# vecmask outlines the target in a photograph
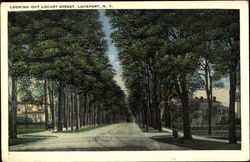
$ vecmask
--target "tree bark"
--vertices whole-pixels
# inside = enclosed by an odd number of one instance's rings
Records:
[[[74,102],[75,108],[75,112],[76,126],[76,131],[77,131],[81,130],[78,128],[80,128],[79,117],[79,98],[77,90],[75,90],[75,104]]]
[[[54,91],[53,93],[54,89],[53,91],[53,86],[49,87],[51,86],[48,86],[49,95],[50,105],[50,109],[52,117],[52,122],[51,120],[52,128],[53,132],[55,128],[55,123],[54,108]]]
[[[67,108],[68,106],[67,111],[67,126],[69,129],[70,125],[70,120],[71,116],[69,115],[71,115],[70,106],[70,92],[69,90],[68,90],[67,94],[68,92],[67,97]]]
[[[59,132],[63,130],[63,122],[62,124],[63,116],[63,83],[61,82],[59,82],[59,96],[58,111],[58,130],[56,131],[60,131]]]
[[[165,99],[164,105],[165,107],[165,111],[166,119],[165,126],[169,128],[171,128],[171,114],[170,107],[168,101],[168,99]]]
[[[184,76],[180,76],[180,78],[179,82],[180,86],[179,86],[177,81],[176,89],[182,104],[182,108],[183,124],[183,128],[184,134],[183,139],[192,139],[190,123],[190,111],[188,95],[188,91],[186,83],[186,77]]]
[[[212,110],[212,84],[211,86],[212,82],[212,79],[210,73],[208,62],[208,60],[206,60],[205,63],[205,86],[207,98],[208,110],[208,135],[212,135],[212,130],[211,126],[212,116],[211,110]]]
[[[97,111],[98,103],[97,102],[99,101],[97,101],[94,106],[94,125],[98,124],[97,123]]]
[[[71,132],[74,132],[74,96],[72,91],[71,94]]]
[[[148,100],[147,104],[147,108],[146,113],[147,119],[145,119],[149,121],[147,121],[148,125],[147,127],[150,126],[152,127],[154,124],[154,120],[155,120],[154,116],[154,112],[152,106],[151,98],[152,94],[151,96],[150,81],[149,71],[150,70],[146,69],[147,79],[147,85],[146,89],[147,95],[147,102]]]
[[[82,103],[83,97],[81,92],[79,95],[79,118],[80,122],[79,120],[80,125],[80,129],[82,127],[83,123],[83,101]]]
[[[236,69],[231,69],[230,72],[230,91],[229,102],[230,100],[229,105],[229,143],[237,143],[235,128],[235,102],[236,86]]]
[[[87,120],[88,126],[91,125],[91,118],[90,113],[91,115],[92,100],[91,94],[90,93],[88,100],[89,98],[88,107],[87,116]]]
[[[98,126],[100,123],[100,103],[98,101],[97,106],[97,113],[96,122]]]
[[[46,130],[50,129],[49,128],[49,121],[48,108],[47,93],[47,81],[45,78],[44,83],[44,99],[45,113],[45,122]]]
[[[155,113],[155,117],[154,126],[155,129],[158,129],[158,131],[162,131],[161,116],[158,98],[159,97],[157,93],[158,89],[158,80],[155,72],[153,75],[153,82],[152,97],[153,101],[152,101]]]
[[[68,108],[69,110],[68,101],[68,92],[69,91],[65,90],[64,101],[64,126],[66,129],[67,131],[68,129]]]
[[[16,125],[17,109],[17,79],[16,77],[12,77],[12,89],[11,104],[11,125],[10,138],[12,139],[16,139],[17,137],[17,129]]]
[[[85,128],[86,124],[86,119],[87,105],[87,94],[85,94],[84,101],[84,105],[83,118],[83,125]]]

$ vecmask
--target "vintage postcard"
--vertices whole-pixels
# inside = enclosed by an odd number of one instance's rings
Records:
[[[1,3],[1,81],[2,153],[3,161],[149,161],[244,161],[249,160],[249,58],[248,1],[196,1],[114,2],[51,2]]]

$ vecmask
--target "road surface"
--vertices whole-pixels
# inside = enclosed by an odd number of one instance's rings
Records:
[[[29,135],[36,136],[51,135],[56,137],[51,137],[45,140],[38,141],[29,143],[12,146],[10,147],[10,151],[132,151],[155,150],[185,150],[190,148],[181,147],[174,145],[158,142],[150,138],[151,136],[158,135],[166,135],[168,132],[158,133],[143,133],[139,127],[134,123],[119,123],[83,132],[75,133],[60,133],[42,132],[29,134]]]

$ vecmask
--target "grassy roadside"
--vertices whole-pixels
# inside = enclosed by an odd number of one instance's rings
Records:
[[[83,132],[91,130],[98,128],[104,127],[109,125],[111,124],[103,124],[99,125],[95,125],[86,127],[80,128],[80,131],[78,132]]]
[[[85,127],[80,128],[79,131],[76,131],[74,128],[74,132],[71,132],[70,128],[69,130],[65,130],[61,132],[56,132],[56,131],[52,133],[78,133],[87,131],[99,128],[110,125],[112,124],[102,124],[100,125],[93,125]]]
[[[199,139],[184,140],[181,138],[175,138],[171,136],[154,136],[156,137],[152,137],[152,139],[157,141],[160,142],[176,145],[180,146],[187,147],[199,150],[240,150],[241,148],[241,144],[231,144],[219,142],[214,141],[198,140]]]
[[[26,128],[26,125],[17,125],[17,134],[21,134],[32,133],[46,131],[45,125],[38,125],[38,124],[36,125],[32,124],[28,124]]]
[[[159,133],[159,131],[158,130],[151,127],[148,127],[148,131],[146,131],[146,127],[142,128],[144,127],[140,124],[136,123],[138,126],[142,131],[142,132],[155,133]],[[161,132],[166,132],[162,130]]]

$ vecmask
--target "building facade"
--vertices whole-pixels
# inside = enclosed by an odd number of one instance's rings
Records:
[[[17,104],[17,117],[24,118],[30,118],[32,121],[32,123],[44,123],[45,121],[45,109],[44,105],[38,104],[40,103],[32,102],[24,102],[18,101]],[[50,109],[48,105],[49,121],[51,120]]]

